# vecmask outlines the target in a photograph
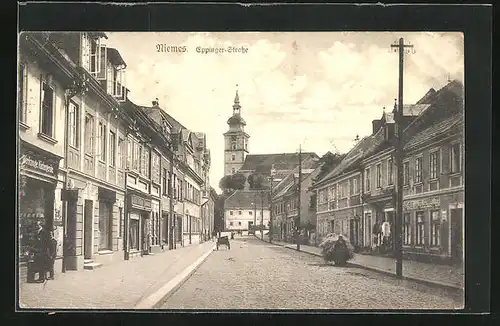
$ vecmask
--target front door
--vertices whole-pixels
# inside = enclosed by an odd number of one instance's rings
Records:
[[[454,261],[461,262],[463,257],[463,236],[462,213],[462,208],[458,209],[450,209],[451,235],[451,256]]]
[[[92,242],[93,232],[92,228],[93,220],[93,204],[92,200],[85,200],[84,207],[84,259],[92,259]]]

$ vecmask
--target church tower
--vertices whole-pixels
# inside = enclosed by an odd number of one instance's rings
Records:
[[[223,134],[225,142],[224,163],[224,175],[231,175],[239,171],[243,164],[248,153],[248,140],[250,137],[244,130],[246,123],[241,116],[241,107],[239,101],[238,89],[236,93],[233,106],[233,115],[226,121],[229,126],[229,130]]]

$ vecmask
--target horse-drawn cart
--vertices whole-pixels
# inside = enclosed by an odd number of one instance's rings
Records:
[[[229,250],[230,248],[230,244],[228,236],[222,236],[217,239],[216,245],[216,249],[219,250],[219,246],[221,245],[225,245]]]

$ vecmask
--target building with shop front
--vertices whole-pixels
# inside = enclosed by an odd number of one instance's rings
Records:
[[[127,90],[122,82],[126,65],[117,50],[105,47],[101,42],[107,36],[102,33],[25,33],[22,38],[21,53],[26,45],[27,51],[35,51],[39,63],[53,66],[52,71],[45,73],[40,72],[39,78],[40,94],[45,98],[40,101],[41,111],[40,116],[46,122],[51,115],[54,120],[52,124],[40,125],[42,132],[37,137],[55,146],[60,145],[65,159],[62,165],[63,181],[55,192],[55,210],[62,221],[58,222],[64,234],[64,238],[59,237],[58,242],[63,245],[64,269],[75,270],[83,269],[86,261],[90,267],[95,264],[123,258],[123,224],[125,185],[124,158],[126,154],[125,141],[129,120],[119,107],[127,95]],[[64,83],[57,85],[55,76],[67,76]],[[34,94],[34,88],[28,86],[28,90]],[[54,118],[59,114],[59,122]]]
[[[453,257],[460,257],[463,245],[462,226],[463,210],[463,152],[461,148],[463,133],[463,108],[461,83],[453,81],[437,92],[432,89],[414,105],[404,105],[404,133],[405,144],[403,166],[404,183],[403,192],[404,219],[403,224],[403,248],[405,256],[424,260],[437,258],[447,260]],[[317,192],[317,231],[320,238],[331,232],[341,233],[348,237],[355,246],[364,251],[392,253],[393,249],[396,171],[392,138],[394,134],[394,119],[392,114],[384,113],[381,119],[373,121],[373,134],[360,140],[335,169],[313,185]],[[447,217],[452,212],[455,218],[452,226],[448,224]],[[454,232],[452,241],[450,234]],[[451,160],[452,155],[456,161]]]

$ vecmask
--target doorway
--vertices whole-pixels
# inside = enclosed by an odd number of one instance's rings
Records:
[[[464,245],[463,236],[463,222],[462,224],[463,208],[457,209],[450,209],[451,246],[451,256],[453,260],[457,262],[461,262],[463,257],[463,243]]]
[[[84,205],[84,259],[91,259],[93,254],[92,250],[93,226],[93,200],[85,200]]]

